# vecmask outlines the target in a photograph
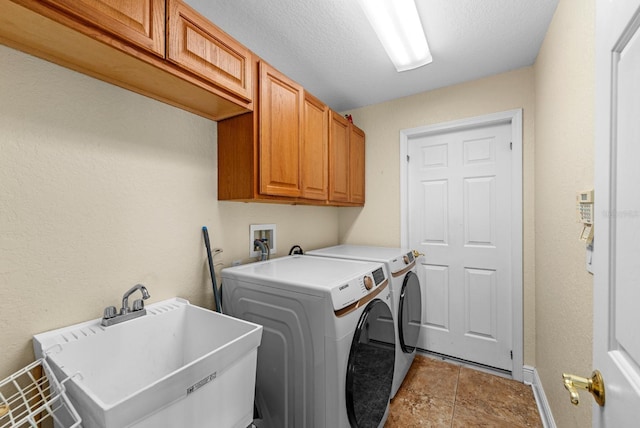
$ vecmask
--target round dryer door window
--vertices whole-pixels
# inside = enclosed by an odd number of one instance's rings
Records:
[[[380,333],[393,327],[392,315],[388,305],[380,299],[375,299],[368,304],[364,310],[357,325],[351,346],[347,369],[346,386],[346,402],[348,418],[352,427],[378,427],[386,412],[392,386],[395,357],[395,341],[392,334],[389,343],[389,335]],[[380,336],[385,340],[377,340]]]
[[[420,329],[422,312],[420,284],[418,277],[414,272],[410,271],[405,277],[400,295],[398,320],[400,321],[398,326],[401,350],[406,353],[411,353],[415,351],[417,344]]]

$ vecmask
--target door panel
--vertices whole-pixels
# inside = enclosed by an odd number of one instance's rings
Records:
[[[307,199],[328,200],[328,119],[329,111],[327,106],[316,98],[305,92],[304,97],[303,124],[303,134],[301,152],[302,165],[301,174],[302,196]]]
[[[329,141],[329,200],[339,202],[348,202],[350,197],[349,182],[349,159],[350,155],[349,138],[349,123],[345,118],[331,110]]]
[[[423,235],[423,242],[430,244],[439,244],[446,245],[448,242],[448,235],[449,231],[448,224],[448,182],[445,180],[435,180],[431,181],[426,181],[421,183],[422,189],[422,211],[424,216],[422,221]]]
[[[606,400],[603,407],[594,405],[594,427],[611,427],[636,426],[640,400],[640,313],[637,308],[640,297],[638,282],[640,275],[640,200],[637,189],[640,178],[640,146],[638,142],[640,138],[640,86],[637,81],[640,65],[640,0],[616,1],[599,0],[596,4],[596,166],[594,244],[594,368],[600,371],[604,379]]]
[[[511,258],[512,254],[511,222],[511,123],[500,123],[416,137],[409,141],[408,197],[409,203],[408,233],[410,245],[426,255],[420,259],[419,272],[426,289],[423,305],[426,309],[419,344],[420,348],[506,370],[512,370],[512,308]]]
[[[351,124],[350,128],[349,147],[349,202],[358,203],[364,204],[365,200],[365,137],[364,132]]]
[[[448,331],[449,327],[449,268],[446,266],[438,266],[423,264],[423,280],[421,281],[425,290],[423,297],[425,303],[422,316],[423,324],[432,329],[436,328]]]
[[[640,118],[640,87],[637,82],[640,70],[640,33],[635,30],[632,38],[627,46],[620,51],[617,67],[617,82],[618,112],[617,123],[618,137],[616,165],[615,196],[615,213],[628,213],[632,215],[622,215],[616,218],[614,242],[615,246],[614,253],[618,259],[614,261],[615,271],[615,337],[629,359],[640,367],[640,331],[630,326],[638,326],[637,305],[640,300],[640,288],[637,284],[640,273],[640,248],[637,224],[640,211],[640,200],[637,189],[640,178],[637,161],[640,160],[640,147],[639,143],[640,129],[638,118]]]
[[[260,155],[260,193],[268,195],[281,196],[300,196],[301,192],[300,173],[300,151],[302,136],[301,127],[304,93],[302,87],[262,61],[260,67]]]
[[[250,102],[253,98],[253,89],[252,56],[250,51],[181,0],[169,0],[167,4],[168,8],[167,55],[168,59],[204,79],[217,85],[223,89],[230,92],[245,102]]]
[[[495,247],[496,212],[495,176],[491,177],[486,177],[468,178],[464,180],[464,200],[465,204],[464,211],[464,239],[465,245],[478,245]]]
[[[496,316],[497,284],[495,271],[491,270],[472,269],[466,268],[465,273],[465,335],[474,336],[479,339],[483,339],[497,341]]]
[[[133,43],[161,57],[165,57],[165,0],[146,0],[142,1],[122,0],[46,0],[46,3],[52,4],[70,14],[78,17],[123,39]]]

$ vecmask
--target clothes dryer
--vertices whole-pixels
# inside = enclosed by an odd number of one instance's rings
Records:
[[[391,298],[388,275],[382,263],[294,255],[222,270],[224,311],[233,316],[263,325],[263,337],[258,352],[256,383],[256,406],[262,426],[274,428],[299,427],[315,428],[382,427],[387,419],[395,355],[395,338],[386,321],[391,315]]]
[[[416,271],[416,262],[413,252],[407,249],[388,247],[349,245],[339,245],[316,250],[308,251],[306,255],[343,259],[373,261],[382,263],[386,266],[391,283],[393,318],[386,321],[394,324],[394,329],[396,345],[396,355],[391,396],[392,399],[400,387],[414,359],[422,318],[422,296],[420,283]]]

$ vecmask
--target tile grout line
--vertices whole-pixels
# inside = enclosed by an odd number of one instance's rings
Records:
[[[453,428],[457,400],[459,381],[460,383],[460,376],[461,368],[459,365],[458,367],[456,379],[456,383],[454,393],[454,403],[453,401],[451,420],[450,428]]]

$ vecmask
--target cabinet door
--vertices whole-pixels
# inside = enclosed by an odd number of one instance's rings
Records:
[[[302,87],[264,62],[260,62],[260,82],[259,108],[260,136],[259,150],[260,166],[260,193],[268,195],[297,197],[301,195],[300,174],[300,151],[302,135],[301,129],[302,125],[301,120],[303,105],[304,91]]]
[[[251,55],[248,49],[236,41],[197,12],[180,0],[168,0],[167,58],[173,62],[245,101],[251,102],[253,98],[252,91]]]
[[[349,122],[342,116],[332,111],[331,113],[329,145],[329,200],[336,202],[349,202],[349,166],[350,162],[349,133]]]
[[[165,0],[45,0],[44,2],[52,5],[68,14],[81,19],[97,27],[107,31],[122,39],[141,47],[161,57],[165,57]]]
[[[327,200],[328,196],[328,123],[329,111],[327,106],[316,98],[305,92],[303,111],[302,143],[301,150],[301,174],[302,196],[307,199],[322,200]]]
[[[350,148],[350,202],[360,204],[364,204],[365,200],[365,136],[364,132],[352,124],[350,130],[350,140],[349,144]]]

